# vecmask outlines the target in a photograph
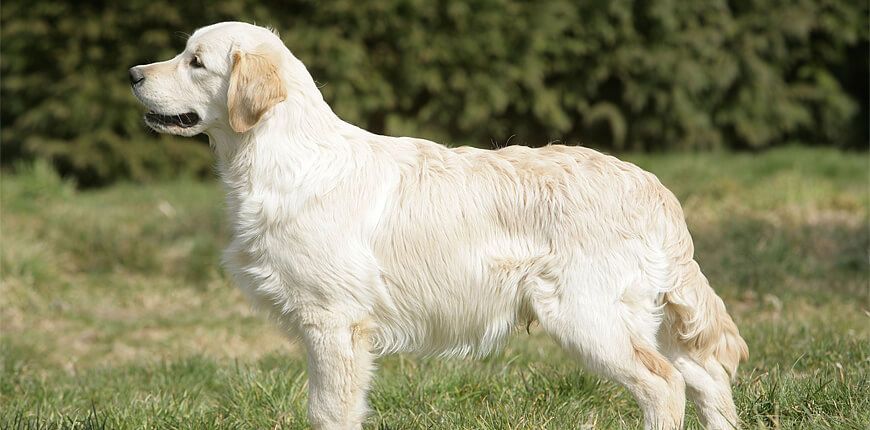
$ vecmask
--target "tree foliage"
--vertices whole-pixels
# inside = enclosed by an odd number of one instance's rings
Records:
[[[868,133],[868,2],[829,0],[569,1],[476,0],[472,1],[387,0],[374,2],[336,0],[324,2],[247,0],[171,2],[164,0],[129,0],[122,2],[23,1],[5,1],[0,12],[2,155],[4,164],[23,158],[45,158],[86,185],[126,178],[145,180],[182,173],[208,174],[211,161],[206,145],[153,134],[141,124],[141,109],[128,88],[126,68],[170,57],[183,48],[188,31],[221,20],[243,20],[277,28],[290,49],[308,66],[331,105],[341,117],[378,133],[422,135],[448,143],[487,145],[514,143],[541,145],[556,140],[619,150],[651,150],[727,148],[757,149],[794,141],[844,147],[865,147]]]

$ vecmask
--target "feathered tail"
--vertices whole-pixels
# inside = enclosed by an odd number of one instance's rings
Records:
[[[695,261],[691,261],[681,267],[680,283],[675,288],[665,294],[665,322],[678,343],[699,363],[705,363],[711,356],[719,362],[733,380],[735,376],[738,364],[748,358],[748,346],[740,335],[737,327],[728,313],[723,302],[711,287]]]

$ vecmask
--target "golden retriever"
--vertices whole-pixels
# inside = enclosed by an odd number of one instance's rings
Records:
[[[168,61],[133,67],[129,72],[134,93],[148,110],[144,121],[156,131],[186,136],[206,133],[216,154],[220,177],[226,190],[232,238],[223,263],[253,304],[269,313],[286,333],[301,340],[308,352],[310,388],[308,408],[311,425],[319,429],[359,429],[364,418],[375,357],[403,351],[442,356],[482,356],[498,348],[515,329],[537,320],[544,331],[590,369],[625,386],[641,406],[646,428],[669,429],[682,427],[686,392],[693,400],[706,428],[733,428],[739,425],[729,383],[749,349],[693,257],[693,245],[678,200],[652,175],[631,164],[586,148],[554,145],[538,149],[514,146],[493,151],[462,147],[453,149],[422,139],[376,135],[341,120],[325,102],[309,72],[272,30],[244,23],[225,22],[198,29],[183,52]]]

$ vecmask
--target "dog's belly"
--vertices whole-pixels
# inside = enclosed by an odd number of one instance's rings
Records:
[[[382,352],[415,352],[427,355],[467,355],[482,356],[500,347],[516,327],[525,327],[535,319],[527,296],[526,285],[535,282],[543,270],[542,262],[552,262],[554,254],[546,233],[533,229],[508,229],[497,219],[499,211],[497,198],[485,198],[483,193],[461,196],[444,189],[429,188],[430,193],[414,195],[418,201],[405,201],[402,209],[391,212],[383,224],[391,227],[381,231],[374,241],[374,253],[383,274],[382,298],[375,308],[375,318],[379,328],[375,343]]]
[[[492,253],[498,246],[473,249],[462,244],[456,244],[451,248],[429,247],[427,255],[407,256],[400,265],[387,264],[384,268],[383,281],[384,298],[375,307],[374,318],[378,328],[374,343],[379,353],[413,352],[425,355],[454,356],[482,356],[500,347],[517,326],[524,327],[535,319],[525,295],[524,285],[536,277],[536,263],[534,258],[515,258],[506,255],[504,247],[497,253]]]

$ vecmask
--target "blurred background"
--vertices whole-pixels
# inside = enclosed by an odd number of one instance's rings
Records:
[[[657,175],[682,203],[702,269],[727,305],[752,351],[734,386],[741,419],[747,428],[867,428],[870,418],[870,181],[868,86],[870,11],[867,0],[525,1],[336,0],[332,1],[99,1],[5,0],[0,7],[0,428],[307,428],[305,356],[265,320],[253,312],[218,264],[227,236],[222,191],[214,179],[214,160],[203,135],[191,140],[157,135],[142,125],[143,109],[129,91],[127,67],[172,58],[196,28],[222,20],[242,20],[275,27],[289,48],[308,66],[330,105],[344,119],[378,133],[419,136],[455,146],[543,145],[554,142],[595,147],[637,164]],[[380,360],[367,429],[635,428],[641,415],[628,392],[585,372],[533,327],[486,361],[433,361],[404,355]],[[689,407],[687,428],[700,425]]]
[[[198,27],[225,20],[243,20],[277,28],[290,49],[308,66],[334,110],[346,120],[378,133],[421,136],[455,145],[498,146],[517,144],[539,146],[555,140],[617,151],[702,151],[715,149],[760,150],[793,143],[865,150],[868,143],[868,2],[850,0],[551,1],[484,0],[471,2],[411,0],[270,1],[254,0],[208,1],[131,0],[120,2],[38,1],[5,1],[2,8],[2,162],[5,167],[22,160],[47,159],[64,175],[87,187],[122,180],[148,181],[180,175],[210,176],[211,159],[206,146],[152,134],[142,126],[141,109],[130,94],[126,68],[172,57],[184,47],[187,36]]]

